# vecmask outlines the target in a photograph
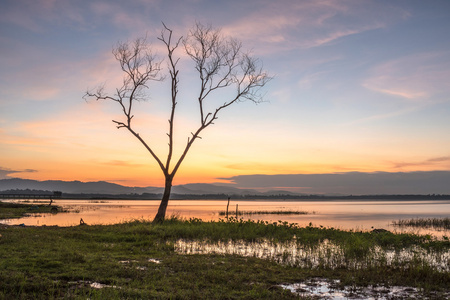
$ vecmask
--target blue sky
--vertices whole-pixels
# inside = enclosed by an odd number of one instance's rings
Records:
[[[181,37],[197,21],[222,29],[222,33],[240,39],[245,47],[264,62],[264,69],[275,77],[265,88],[265,104],[241,103],[229,108],[193,147],[175,180],[175,184],[202,182],[228,182],[223,178],[259,174],[326,174],[352,172],[389,172],[450,171],[450,85],[448,81],[450,74],[450,1],[179,1],[5,1],[0,2],[0,174],[3,178],[16,177],[44,180],[51,179],[93,181],[104,180],[129,185],[145,186],[162,184],[162,175],[156,164],[141,146],[125,130],[117,130],[111,120],[120,117],[120,110],[111,103],[86,102],[81,98],[86,90],[104,83],[110,89],[120,84],[121,74],[110,50],[116,43],[147,35],[157,53],[163,58],[161,44],[155,39],[160,33],[163,22]],[[136,114],[136,125],[163,157],[166,150],[167,114],[165,110],[168,97],[165,83],[151,86],[149,102],[141,103]],[[177,141],[181,148],[195,123],[195,76],[182,56],[181,96],[178,122]],[[303,183],[290,188],[305,188]]]

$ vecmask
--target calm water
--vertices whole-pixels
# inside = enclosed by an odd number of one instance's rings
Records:
[[[306,211],[307,215],[244,215],[244,219],[256,219],[275,222],[279,220],[306,226],[311,223],[315,226],[321,226],[343,229],[368,230],[375,228],[382,228],[397,232],[431,233],[438,236],[449,235],[449,231],[439,232],[429,229],[398,228],[391,225],[393,220],[416,218],[438,218],[450,216],[450,201],[295,201],[255,201],[231,200],[229,210],[231,215],[235,214],[237,204],[239,211]],[[111,224],[138,219],[152,220],[160,202],[156,200],[67,200],[54,200],[53,204],[69,209],[70,213],[44,214],[18,219],[2,220],[1,223],[13,225],[21,224],[42,226],[43,225],[73,226],[79,224],[81,218],[88,224]],[[209,200],[172,200],[169,205],[166,216],[175,215],[185,218],[199,218],[205,220],[217,220],[225,217],[219,216],[219,212],[226,210],[227,201]],[[31,203],[48,203],[48,200],[36,200]]]

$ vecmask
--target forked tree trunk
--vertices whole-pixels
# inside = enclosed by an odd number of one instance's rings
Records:
[[[258,59],[251,57],[249,53],[243,50],[239,41],[222,35],[219,30],[197,23],[189,33],[187,37],[172,41],[172,31],[163,23],[164,28],[159,39],[164,45],[167,52],[168,70],[171,80],[171,110],[169,120],[169,130],[167,134],[169,139],[166,164],[159,158],[150,146],[132,127],[133,112],[134,104],[146,98],[144,90],[149,88],[149,81],[162,81],[165,77],[159,73],[164,72],[161,67],[162,62],[157,61],[151,50],[145,38],[137,38],[134,43],[119,43],[113,50],[113,55],[118,61],[125,76],[122,86],[118,87],[115,95],[108,95],[100,85],[95,92],[87,91],[84,97],[92,97],[97,100],[106,100],[118,103],[123,113],[124,120],[112,120],[118,128],[126,128],[134,137],[138,139],[156,161],[163,172],[165,177],[165,190],[157,214],[152,222],[159,223],[164,221],[171,192],[173,178],[193,143],[204,129],[212,125],[222,111],[231,105],[246,100],[258,103],[262,102],[262,96],[259,91],[271,78],[263,71]],[[197,129],[191,132],[184,150],[172,170],[170,169],[174,147],[174,130],[175,110],[177,103],[179,74],[178,61],[183,56],[174,57],[175,52],[182,43],[185,55],[193,60],[195,69],[199,72],[201,83],[198,99],[200,118]],[[210,95],[222,90],[235,90],[233,94],[225,93],[230,98],[222,104],[209,110],[205,107]]]
[[[161,223],[165,220],[166,211],[170,197],[172,185],[173,177],[169,176],[166,176],[165,181],[165,187],[162,199],[157,213],[153,221],[153,223]]]

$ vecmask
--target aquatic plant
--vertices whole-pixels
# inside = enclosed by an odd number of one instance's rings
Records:
[[[301,211],[283,210],[270,211],[266,210],[261,210],[263,211],[238,211],[238,216],[251,215],[303,215],[312,214],[310,213],[305,211]],[[226,216],[227,215],[227,211],[219,211],[218,215],[222,216]],[[233,215],[233,212],[229,212],[229,215]],[[313,215],[315,213],[313,212],[312,212]]]
[[[395,226],[401,226],[420,227],[425,228],[444,229],[449,230],[450,228],[450,220],[449,216],[444,218],[419,218],[407,219],[403,219],[396,221],[391,222]]]

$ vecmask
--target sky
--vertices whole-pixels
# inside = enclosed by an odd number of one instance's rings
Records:
[[[155,0],[108,1],[43,0],[1,0],[0,8],[0,178],[21,178],[43,180],[107,181],[129,186],[163,186],[163,175],[157,164],[140,143],[124,129],[117,129],[111,120],[121,118],[120,108],[112,102],[87,101],[82,98],[86,91],[103,84],[111,90],[119,86],[122,79],[120,68],[110,51],[119,42],[147,36],[157,58],[164,59],[164,49],[157,39],[163,27],[162,22],[172,29],[176,37],[185,36],[196,21],[219,28],[223,34],[239,39],[245,48],[262,61],[265,70],[274,77],[264,88],[264,103],[241,102],[226,109],[195,143],[174,179],[174,184],[199,183],[229,183],[236,187],[265,189],[280,188],[295,191],[334,192],[355,193],[369,191],[356,188],[355,174],[368,178],[374,174],[388,182],[394,176],[405,178],[398,192],[417,191],[417,180],[410,180],[412,175],[434,176],[447,187],[450,169],[450,38],[450,1],[314,0],[183,1]],[[151,83],[148,92],[149,100],[136,105],[133,119],[137,130],[162,158],[167,152],[168,104],[170,100],[169,81]],[[180,97],[175,126],[177,154],[182,150],[190,134],[198,125],[196,102],[198,83],[189,59],[180,52]],[[371,185],[371,192],[384,192],[382,183],[376,179]],[[339,186],[327,185],[329,175],[343,178]],[[216,96],[216,101],[226,100],[226,94]]]

